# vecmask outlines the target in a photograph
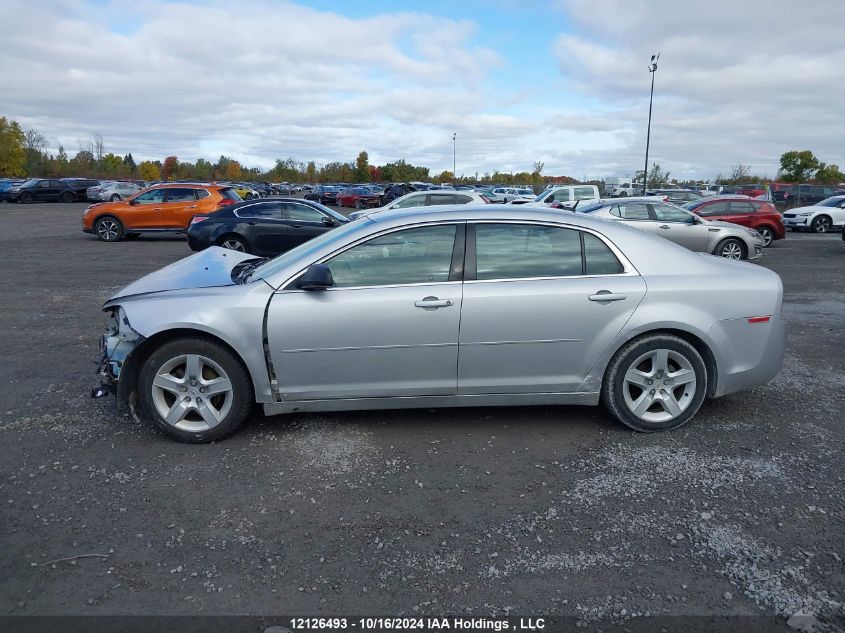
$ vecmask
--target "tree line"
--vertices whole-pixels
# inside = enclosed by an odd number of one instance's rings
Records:
[[[137,163],[131,153],[121,155],[105,151],[105,139],[99,131],[77,142],[78,148],[72,158],[61,145],[56,154],[48,152],[49,141],[45,135],[34,129],[24,131],[17,121],[0,117],[0,177],[51,177],[82,176],[105,179],[138,179],[146,181],[173,180],[210,180],[327,183],[336,182],[394,182],[427,181],[456,183],[481,183],[532,186],[536,191],[548,184],[574,184],[580,180],[566,176],[551,177],[543,174],[544,162],[533,162],[530,170],[514,173],[498,171],[457,175],[447,170],[433,175],[427,167],[413,165],[402,159],[382,165],[371,165],[367,152],[362,150],[353,162],[331,162],[320,166],[314,161],[303,162],[293,158],[277,159],[274,166],[268,170],[244,166],[233,158],[221,155],[214,163],[201,157],[194,162],[179,160],[177,156],[168,156],[161,160],[148,160]],[[825,164],[809,150],[793,150],[782,154],[777,179],[788,182],[807,182],[823,184],[839,184],[845,182],[845,176],[836,164]],[[730,176],[717,175],[715,182],[725,184],[765,183],[773,179],[752,175],[750,166],[740,163],[732,166]],[[653,189],[670,183],[684,184],[670,178],[670,172],[654,162],[648,171],[647,186]],[[643,171],[635,172],[635,181],[642,182]],[[595,184],[604,184],[598,180],[590,180]]]

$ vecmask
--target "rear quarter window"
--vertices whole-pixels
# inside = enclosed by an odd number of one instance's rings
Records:
[[[585,275],[596,275],[619,274],[624,272],[624,268],[619,260],[605,243],[596,236],[586,232],[582,232],[584,242]]]

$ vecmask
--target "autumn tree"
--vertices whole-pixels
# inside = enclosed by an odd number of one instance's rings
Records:
[[[542,189],[543,182],[542,177],[542,172],[544,168],[544,161],[537,161],[533,163],[533,170],[531,176],[531,182],[533,188],[536,194]]]
[[[306,182],[311,183],[315,183],[317,179],[317,172],[316,163],[313,161],[309,161],[306,167],[305,174]]]
[[[362,150],[357,156],[355,173],[354,177],[356,182],[370,182],[370,178],[368,154],[367,152]]]
[[[237,180],[241,179],[241,166],[239,162],[234,160],[228,160],[226,165],[225,170],[223,175],[226,180]]]
[[[794,150],[783,153],[780,159],[780,167],[779,178],[784,181],[789,182],[805,182],[813,177],[822,165],[810,150],[806,150],[800,151]]]
[[[0,176],[20,177],[25,175],[26,160],[25,141],[25,135],[19,124],[13,120],[8,120],[4,117],[0,117]]]
[[[159,168],[154,161],[143,161],[138,166],[138,172],[141,179],[148,182],[161,180],[161,173]]]
[[[133,175],[137,168],[135,161],[131,153],[127,153],[123,158],[123,162],[126,168],[129,175]]]
[[[165,158],[165,159],[161,169],[161,178],[166,181],[172,180],[177,169],[178,163],[178,158],[175,156],[169,156]]]
[[[197,178],[204,181],[212,179],[213,165],[208,161],[202,158],[199,158],[194,166],[194,171]]]

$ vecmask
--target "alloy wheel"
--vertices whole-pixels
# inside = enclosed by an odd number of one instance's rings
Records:
[[[738,243],[734,242],[729,242],[723,246],[720,253],[722,257],[734,260],[742,260],[742,247]]]
[[[762,238],[764,247],[769,247],[772,243],[774,239],[773,233],[771,229],[767,227],[762,227],[757,230]]]
[[[648,422],[665,422],[678,417],[688,408],[696,393],[696,374],[690,361],[682,354],[676,351],[667,349],[657,349],[643,354],[634,360],[625,372],[623,382],[623,395],[626,406],[637,417]]]
[[[824,233],[828,232],[831,228],[831,221],[826,217],[822,216],[817,218],[813,221],[812,226],[813,230],[817,233]]]
[[[157,371],[152,384],[152,400],[157,412],[169,425],[185,431],[196,432],[208,430],[218,425],[226,416],[231,408],[234,397],[232,382],[221,366],[209,358],[195,354],[182,354],[167,361]]]
[[[244,244],[239,240],[234,238],[230,238],[222,241],[221,246],[228,249],[241,252],[245,252],[246,250]]]
[[[120,233],[120,228],[114,220],[108,219],[104,219],[99,222],[97,226],[97,233],[99,237],[105,241],[112,241],[116,240]]]

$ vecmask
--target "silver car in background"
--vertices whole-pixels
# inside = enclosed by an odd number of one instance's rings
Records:
[[[371,213],[389,210],[436,206],[449,206],[457,204],[483,204],[488,203],[485,195],[470,191],[442,190],[428,190],[408,193],[392,201],[386,205],[372,209],[355,211],[346,216],[351,220]]]
[[[116,202],[131,197],[141,190],[141,187],[134,183],[118,181],[105,181],[96,186],[88,188],[86,192],[88,200],[93,201],[109,201]]]
[[[575,210],[608,220],[613,220],[657,235],[696,252],[709,253],[730,259],[754,260],[762,255],[764,244],[762,236],[755,230],[726,222],[705,220],[682,208],[655,197],[605,199],[585,206],[578,206]]]
[[[588,215],[544,208],[470,205],[374,213],[327,232],[269,261],[216,246],[178,261],[123,288],[104,304],[111,326],[101,341],[100,384],[93,396],[115,392],[120,400],[171,437],[186,442],[210,442],[233,432],[246,420],[257,402],[268,415],[294,412],[433,407],[576,404],[603,405],[621,422],[638,431],[670,430],[690,420],[704,400],[765,384],[781,370],[787,331],[781,315],[782,287],[779,275],[756,265],[697,254],[648,233]]]

